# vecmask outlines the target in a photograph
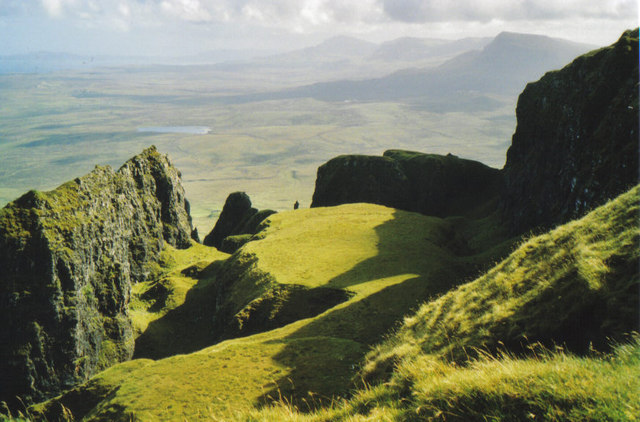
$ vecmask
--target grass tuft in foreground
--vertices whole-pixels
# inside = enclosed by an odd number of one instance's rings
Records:
[[[595,353],[588,356],[576,356],[559,350],[553,351],[539,347],[537,355],[522,360],[506,352],[496,356],[487,353],[481,354],[461,366],[424,354],[398,367],[392,382],[360,389],[354,397],[312,413],[303,413],[288,403],[280,403],[269,408],[237,414],[237,420],[252,421],[333,421],[337,420],[360,421],[533,421],[636,421],[640,415],[640,405],[637,398],[640,393],[640,340],[636,337],[629,342],[617,345],[611,354],[604,355]]]

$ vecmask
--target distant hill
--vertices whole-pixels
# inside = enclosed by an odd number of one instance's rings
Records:
[[[273,57],[282,59],[301,58],[316,58],[321,56],[350,58],[365,57],[371,54],[377,49],[377,45],[374,43],[347,36],[336,36],[326,40],[318,45],[289,53]]]
[[[426,59],[431,59],[435,57],[451,57],[470,50],[479,50],[486,46],[493,39],[489,37],[479,38],[465,38],[457,40],[451,40],[409,37],[404,37],[382,43],[371,55],[369,59],[373,61],[414,61]]]
[[[276,92],[230,97],[223,99],[232,103],[279,99],[308,97],[326,101],[385,101],[405,99],[426,99],[426,106],[438,111],[454,109],[463,110],[469,107],[488,109],[497,105],[497,101],[490,96],[494,94],[515,98],[528,82],[536,80],[548,71],[562,67],[578,56],[592,49],[590,45],[537,35],[502,32],[481,50],[471,50],[461,54],[434,68],[416,68],[400,70],[383,77],[360,80],[342,80],[312,84]],[[418,41],[406,39],[397,43],[414,48]]]
[[[437,66],[463,52],[480,49],[490,42],[492,38],[466,38],[455,40],[404,37],[377,44],[347,36],[336,36],[314,46],[285,53],[260,57],[248,60],[239,60],[216,64],[215,69],[225,71],[260,73],[278,71],[290,75],[296,75],[296,80],[305,79],[310,82],[321,82],[345,79],[362,79],[380,77],[408,67],[429,68]]]
[[[250,60],[223,63],[217,64],[216,69],[257,72],[278,69],[282,69],[287,71],[298,70],[316,71],[321,70],[329,73],[353,66],[356,61],[361,61],[376,50],[377,44],[346,36],[337,36],[328,39],[317,45],[284,53],[255,58]]]
[[[78,69],[92,64],[93,58],[89,57],[64,53],[43,52],[0,56],[0,74],[17,73],[43,73],[68,69]]]
[[[376,101],[418,97],[442,97],[455,94],[461,91],[515,95],[523,89],[527,82],[538,79],[547,71],[561,67],[569,62],[577,56],[591,50],[592,46],[539,35],[516,34],[504,32],[495,37],[492,42],[480,51],[465,52],[434,69],[410,69],[399,71],[385,77],[358,81],[350,80],[314,84],[270,95],[277,98],[296,97],[310,97],[327,101]]]

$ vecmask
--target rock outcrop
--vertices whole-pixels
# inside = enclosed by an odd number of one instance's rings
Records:
[[[128,307],[131,284],[146,279],[158,258],[165,242],[179,248],[190,247],[191,219],[179,173],[166,157],[152,147],[127,162],[116,172],[110,167],[98,167],[88,175],[67,183],[50,192],[30,192],[0,210],[0,318],[4,326],[0,333],[0,399],[14,404],[17,396],[27,403],[48,398],[113,364],[131,358],[134,343]]]
[[[504,214],[514,233],[521,233],[536,227],[548,228],[582,216],[589,210],[627,190],[638,182],[638,129],[639,125],[638,90],[638,30],[625,32],[614,45],[581,56],[562,69],[548,73],[535,83],[529,83],[519,98],[517,108],[517,125],[504,169],[506,183],[503,199]]]
[[[249,240],[250,236],[254,235],[262,221],[275,212],[271,210],[260,210],[253,208],[249,196],[244,192],[234,192],[229,195],[226,200],[222,211],[212,231],[204,238],[203,243],[208,246],[213,246],[225,252],[232,253]],[[232,238],[225,242],[228,237]]]
[[[367,202],[434,216],[468,215],[478,209],[479,205],[496,198],[502,182],[500,171],[474,161],[459,158],[450,154],[446,156],[396,150],[388,150],[382,157],[353,155],[339,156],[322,165],[318,171],[311,207],[332,206],[348,203]]]

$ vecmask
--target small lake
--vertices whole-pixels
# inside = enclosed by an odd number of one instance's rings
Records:
[[[150,127],[143,127],[137,128],[137,132],[152,133],[170,133],[191,134],[202,135],[210,133],[211,129],[205,126],[152,126]]]

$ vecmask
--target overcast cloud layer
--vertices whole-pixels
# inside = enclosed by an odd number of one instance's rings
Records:
[[[638,4],[636,0],[346,0],[0,0],[0,54],[45,50],[134,54],[144,52],[151,54],[203,51],[218,48],[286,49],[316,42],[331,35],[346,34],[377,41],[403,36],[458,38],[469,36],[491,36],[503,30],[540,33],[603,45],[612,42],[625,29],[638,25]]]

